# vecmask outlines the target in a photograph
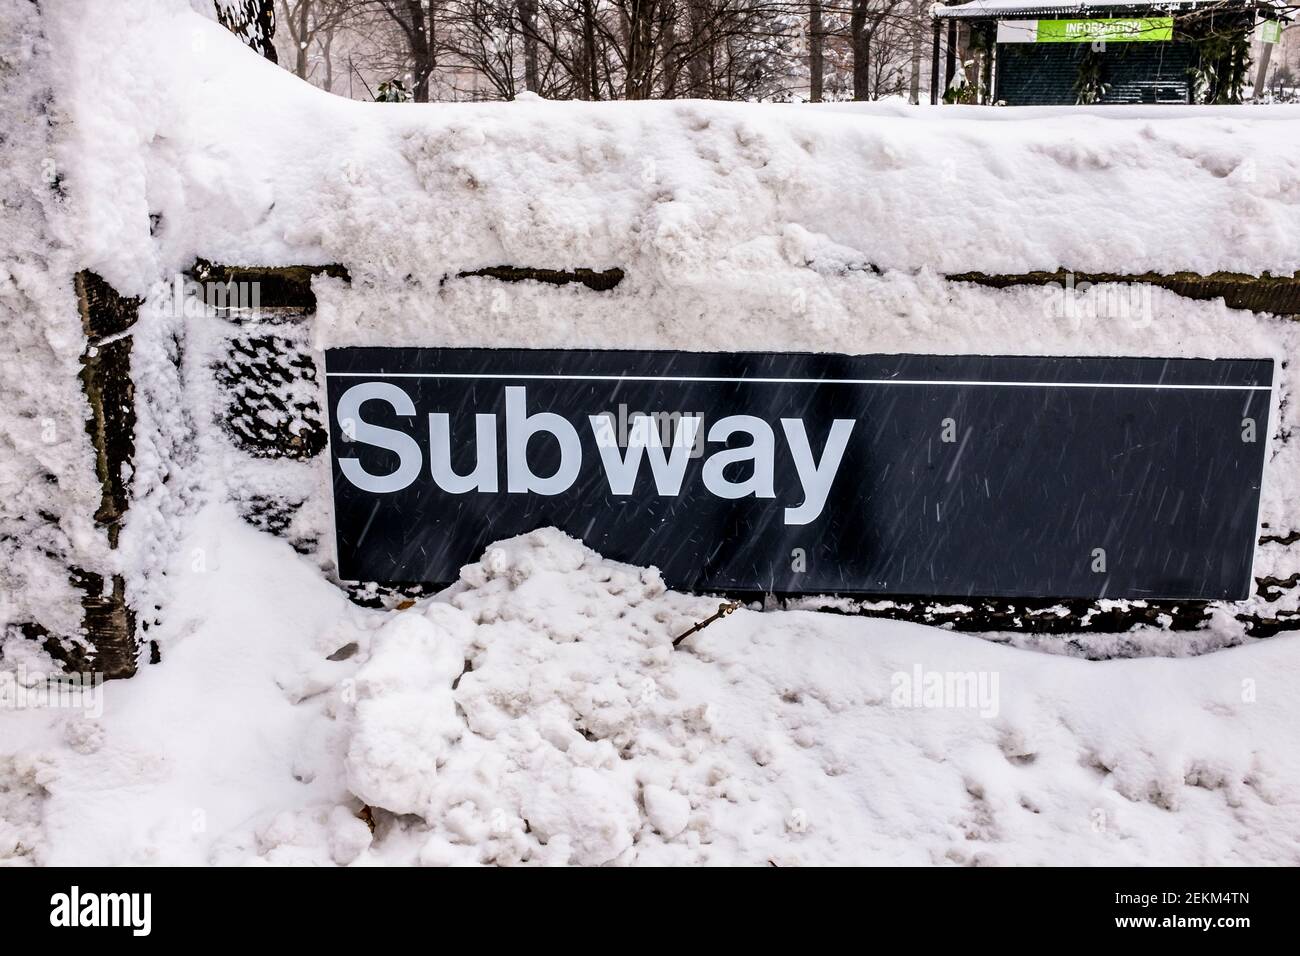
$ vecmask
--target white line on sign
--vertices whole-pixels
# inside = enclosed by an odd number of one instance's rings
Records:
[[[1228,385],[1136,383],[1041,382],[968,380],[862,379],[816,379],[737,377],[602,375],[457,373],[327,372],[327,377],[378,378],[426,378],[516,380],[631,381],[653,381],[707,383],[784,384],[863,385],[931,385],[1069,388],[1204,390],[1271,391],[1272,385]]]

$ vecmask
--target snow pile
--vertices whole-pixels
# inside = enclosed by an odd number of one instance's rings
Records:
[[[261,59],[182,0],[106,0],[93,4],[51,2],[48,17],[68,69],[58,92],[76,121],[60,148],[74,168],[68,185],[79,198],[87,263],[125,292],[143,293],[151,283],[203,257],[229,263],[342,262],[381,299],[405,284],[431,320],[441,318],[438,280],[492,265],[625,268],[629,293],[664,295],[665,305],[722,283],[740,290],[757,278],[770,298],[787,277],[806,275],[831,308],[836,278],[870,264],[887,271],[1014,272],[1065,267],[1083,271],[1297,271],[1300,253],[1289,240],[1300,215],[1300,158],[1294,148],[1300,108],[1164,110],[1148,109],[947,111],[698,103],[552,103],[529,97],[507,104],[361,104],[325,94]],[[149,213],[163,213],[152,236],[146,226]],[[397,321],[383,310],[364,322]],[[790,290],[775,297],[789,311]]]
[[[722,863],[897,863],[1296,862],[1300,857],[1294,787],[1300,768],[1290,737],[1297,718],[1285,675],[1296,673],[1294,640],[1188,662],[1092,664],[1019,652],[908,625],[793,612],[738,611],[673,649],[672,638],[715,609],[717,602],[666,592],[655,573],[607,561],[552,530],[501,542],[465,572],[452,593],[401,615],[378,631],[357,682],[401,672],[410,678],[382,712],[358,705],[347,765],[353,790],[375,806],[423,819],[397,821],[380,839],[410,843],[421,862]],[[964,703],[928,692],[931,673],[976,689]],[[420,784],[386,769],[392,763],[424,768]],[[449,733],[445,714],[453,701],[464,723]],[[459,657],[466,659],[459,683],[449,678]]]
[[[67,232],[65,193],[67,168],[54,159],[52,142],[66,130],[51,91],[57,69],[35,5],[21,0],[0,0],[0,109],[8,119],[0,136],[0,236],[0,393],[0,607],[0,644],[8,625],[40,620],[64,635],[77,633],[81,612],[66,570],[70,564],[94,571],[105,567],[106,549],[91,517],[99,502],[99,488],[84,422],[88,411],[78,380],[84,341],[71,281],[75,260]]]
[[[445,762],[446,754],[461,736],[462,725],[449,694],[430,693],[432,688],[449,688],[464,666],[457,638],[464,638],[473,625],[466,617],[440,605],[427,616],[403,615],[385,626],[371,658],[356,676],[358,731],[350,742],[347,761],[352,790],[368,803],[383,806],[399,814],[422,813],[430,807],[439,765]]]
[[[283,543],[239,523],[228,506],[214,506],[192,518],[186,539],[168,568],[177,601],[166,623],[169,652],[164,664],[144,668],[130,681],[108,682],[86,706],[16,707],[0,693],[0,834],[17,833],[10,841],[0,840],[0,861],[50,864],[177,865],[210,861],[219,838],[243,835],[247,821],[343,800],[341,760],[325,760],[339,733],[328,714],[342,702],[330,691],[353,667],[326,657],[352,639],[366,616]],[[40,687],[50,671],[36,658],[21,662],[5,658],[20,683]]]
[[[203,572],[174,567],[189,621],[164,664],[105,688],[101,720],[70,710],[7,713],[0,778],[0,857],[44,863],[591,864],[713,863],[1114,864],[1300,863],[1300,771],[1297,637],[1287,636],[1197,658],[1092,662],[1030,653],[919,626],[805,612],[737,611],[672,648],[673,638],[717,609],[717,600],[665,591],[655,572],[607,561],[555,531],[540,531],[494,545],[450,590],[404,611],[365,611],[348,605],[305,558],[214,508],[197,516],[194,533],[215,555]]]

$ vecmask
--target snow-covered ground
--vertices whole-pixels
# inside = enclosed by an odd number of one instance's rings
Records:
[[[1103,286],[1070,311],[1043,289],[992,290],[944,282],[949,271],[1300,271],[1300,108],[939,111],[898,107],[788,107],[698,103],[381,106],[333,99],[259,59],[183,0],[44,1],[0,0],[0,55],[23,69],[0,74],[6,125],[5,248],[0,254],[0,623],[76,616],[53,553],[121,573],[163,662],[60,706],[0,709],[0,862],[83,863],[1300,863],[1300,637],[1286,635],[1185,658],[1242,639],[1229,607],[1203,636],[1153,635],[1146,650],[1170,656],[1088,662],[914,626],[808,611],[741,609],[672,648],[673,638],[718,609],[718,599],[667,592],[653,570],[616,565],[546,528],[494,546],[449,590],[401,611],[357,608],[333,581],[327,463],[248,460],[221,433],[212,368],[233,328],[211,314],[187,314],[159,287],[199,258],[242,264],[344,263],[353,281],[317,280],[318,315],[294,334],[310,348],[352,344],[565,346],[1295,358],[1298,323],[1153,291],[1135,312],[1111,313]],[[98,271],[123,294],[147,297],[132,339],[138,419],[132,502],[118,549],[107,555],[90,518],[97,490],[80,419],[80,332],[66,277],[80,267]],[[614,292],[458,277],[457,273],[497,265],[626,270]],[[1262,516],[1278,533],[1300,526],[1300,461],[1273,435]],[[34,642],[10,635],[0,646],[0,703],[42,686],[51,665]],[[322,542],[305,554],[241,521],[234,503],[255,494],[302,500],[288,537]],[[1295,361],[1278,391],[1279,433],[1295,428]],[[1295,572],[1279,548],[1261,552],[1256,574]],[[34,537],[27,516],[53,510],[53,532]]]
[[[0,771],[0,855],[44,863],[620,863],[1181,864],[1300,863],[1300,779],[1297,639],[1285,637],[1195,658],[1091,662],[1018,650],[930,628],[809,612],[734,612],[673,648],[673,638],[718,608],[716,600],[667,592],[654,572],[609,562],[554,530],[500,543],[446,592],[403,611],[365,611],[349,605],[308,560],[214,504],[197,518],[177,573],[180,614],[167,626],[173,646],[164,663],[102,689],[102,718],[69,708],[6,713]],[[207,568],[194,572],[189,554],[202,548]],[[358,816],[364,803],[373,806],[374,832]]]

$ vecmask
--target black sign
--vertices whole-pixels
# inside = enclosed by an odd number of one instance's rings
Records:
[[[446,583],[495,540],[554,525],[611,558],[660,568],[671,587],[700,590],[959,596],[1244,599],[1249,590],[1273,376],[1272,360],[1245,360],[359,348],[326,353],[339,573],[347,580]]]

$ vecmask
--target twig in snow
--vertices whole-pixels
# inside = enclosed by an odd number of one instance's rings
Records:
[[[710,624],[730,614],[741,606],[740,600],[730,602],[724,602],[720,604],[717,612],[705,619],[695,624],[689,629],[676,638],[673,642],[673,648],[677,647],[683,640],[706,627]]]

